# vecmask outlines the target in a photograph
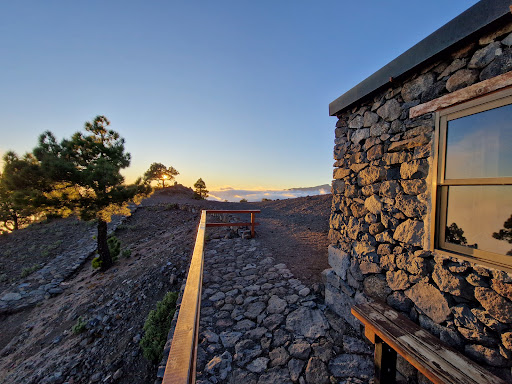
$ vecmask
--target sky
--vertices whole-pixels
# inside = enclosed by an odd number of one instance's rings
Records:
[[[335,118],[328,115],[329,103],[474,4],[477,0],[385,1],[370,0],[356,1],[289,0],[231,1],[56,1],[5,1],[0,3],[0,156],[8,150],[22,154],[35,148],[40,133],[50,129],[59,140],[69,137],[97,115],[106,115],[115,130],[126,140],[126,149],[132,156],[131,166],[123,172],[128,183],[141,176],[154,161],[175,167],[180,173],[176,180],[189,187],[201,177],[211,191],[229,188],[250,190],[283,189],[321,185],[331,182]]]

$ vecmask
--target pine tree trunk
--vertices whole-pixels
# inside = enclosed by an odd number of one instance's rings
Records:
[[[97,229],[98,233],[97,238],[97,244],[98,252],[101,262],[102,262],[101,267],[101,271],[105,271],[112,266],[112,260],[108,246],[107,239],[107,222],[101,219],[98,219],[98,224]]]
[[[17,215],[13,215],[12,217],[13,221],[13,231],[15,231],[19,229],[19,223]]]

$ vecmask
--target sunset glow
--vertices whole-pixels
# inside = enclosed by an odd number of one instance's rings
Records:
[[[437,0],[429,2],[377,2],[367,9],[358,3],[329,0],[320,5],[313,2],[156,2],[150,6],[137,2],[51,2],[6,2],[2,7],[0,43],[5,58],[0,71],[2,90],[0,106],[2,117],[0,154],[12,149],[21,155],[36,146],[38,136],[47,129],[53,131],[59,140],[83,129],[83,124],[100,114],[109,118],[112,128],[124,138],[126,150],[131,154],[131,166],[122,172],[128,183],[135,181],[157,160],[180,171],[176,181],[189,187],[201,177],[209,189],[218,190],[227,184],[234,188],[276,190],[330,183],[332,176],[332,152],[335,118],[328,116],[327,104],[477,1],[451,2]],[[400,12],[400,23],[390,23],[398,8]],[[417,23],[417,14],[422,14],[423,23]]]

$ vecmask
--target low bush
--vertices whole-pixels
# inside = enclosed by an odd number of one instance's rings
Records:
[[[109,251],[113,261],[117,260],[120,254],[121,248],[121,243],[119,239],[115,236],[111,235],[107,240]]]
[[[87,322],[80,316],[75,324],[72,328],[72,333],[75,334],[79,334],[83,332],[86,328],[86,326]]]
[[[127,249],[121,250],[121,242],[116,236],[112,235],[108,237],[107,242],[111,258],[113,262],[116,262],[120,256],[124,258],[129,258],[131,255],[131,250]],[[101,268],[102,263],[98,255],[92,261],[92,267],[95,269]]]
[[[204,200],[204,199],[201,195],[196,192],[194,192],[193,197],[193,199],[200,200]]]
[[[28,276],[34,272],[42,268],[41,267],[39,264],[35,264],[30,267],[24,268],[21,273],[21,278],[24,278]]]
[[[99,256],[98,256],[94,258],[93,259],[91,263],[93,269],[97,269],[101,268],[102,262]]]
[[[140,346],[143,352],[143,356],[148,360],[156,364],[161,361],[163,349],[167,340],[167,335],[171,326],[171,322],[175,312],[178,293],[169,291],[159,303],[158,301],[156,310],[150,311],[143,328],[144,330],[144,335],[140,342]]]

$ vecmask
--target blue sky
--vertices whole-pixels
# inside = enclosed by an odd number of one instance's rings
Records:
[[[476,0],[388,1],[221,1],[50,1],[2,1],[0,31],[0,155],[11,149],[21,154],[34,148],[40,133],[50,129],[60,139],[82,129],[85,122],[102,113],[111,120],[113,129],[126,139],[126,150],[132,154],[132,166],[124,172],[129,182],[143,174],[153,161],[173,166],[181,173],[176,180],[190,187],[200,176],[211,190],[226,187],[250,189],[273,189],[320,185],[331,182],[335,118],[328,116],[328,104],[429,34],[474,4]]]

